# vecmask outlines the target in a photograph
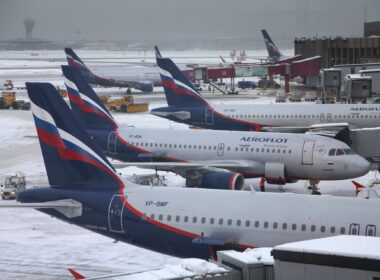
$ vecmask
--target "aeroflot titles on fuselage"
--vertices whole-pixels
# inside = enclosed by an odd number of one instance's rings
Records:
[[[261,137],[243,137],[239,140],[241,141],[250,142],[257,142],[274,143],[282,143],[286,144],[289,139],[287,138],[279,138]]]
[[[380,108],[376,107],[353,107],[349,109],[352,111],[380,111]]]

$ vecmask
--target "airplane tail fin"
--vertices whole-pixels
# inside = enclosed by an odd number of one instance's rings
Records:
[[[155,52],[156,59],[157,58],[162,58],[162,56],[157,46],[154,46]]]
[[[114,131],[118,126],[118,125],[92,88],[80,73],[79,70],[71,66],[61,66],[72,110],[75,116],[82,121],[83,125],[87,129]]]
[[[277,47],[274,43],[265,29],[263,29],[262,32],[262,34],[264,38],[266,46],[268,52],[269,58],[276,60],[278,60],[282,55],[278,48]]]
[[[175,105],[179,106],[183,105],[190,106],[204,105],[208,105],[207,101],[203,98],[179,69],[173,62],[170,58],[161,58],[157,57],[156,59],[165,93],[167,101],[169,106]]]
[[[94,75],[91,71],[86,65],[73,50],[74,49],[69,48],[65,48],[65,52],[67,61],[70,66],[77,68],[83,76],[90,81],[94,79]]]
[[[94,189],[107,190],[119,190],[123,184],[112,166],[90,137],[78,120],[74,116],[69,108],[57,91],[54,86],[48,83],[26,83],[27,91],[31,102],[33,115],[45,165],[50,186],[67,187],[74,184],[79,185],[84,183]]]

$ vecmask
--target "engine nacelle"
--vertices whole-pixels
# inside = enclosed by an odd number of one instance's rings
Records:
[[[233,172],[217,172],[201,173],[197,171],[193,171],[191,172],[187,172],[186,177],[186,187],[193,187],[215,189],[222,189],[241,190],[244,185],[244,177],[242,174]]]
[[[283,163],[282,163],[269,162],[265,163],[265,177],[266,181],[270,184],[277,184],[282,185],[286,183],[287,179],[285,173],[285,167]]]
[[[143,92],[153,92],[153,83],[149,82],[142,82],[144,83],[139,83],[134,86],[134,88],[139,90]]]

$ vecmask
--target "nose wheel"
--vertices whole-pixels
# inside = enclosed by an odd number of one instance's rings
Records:
[[[320,191],[319,190],[318,185],[320,181],[314,180],[309,180],[309,183],[308,190],[311,190],[311,194],[314,195],[321,195]]]

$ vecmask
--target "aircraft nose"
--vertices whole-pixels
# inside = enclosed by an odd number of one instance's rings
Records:
[[[358,177],[362,176],[368,173],[370,169],[370,164],[367,160],[360,156],[356,155],[351,164],[352,166],[352,172]]]

